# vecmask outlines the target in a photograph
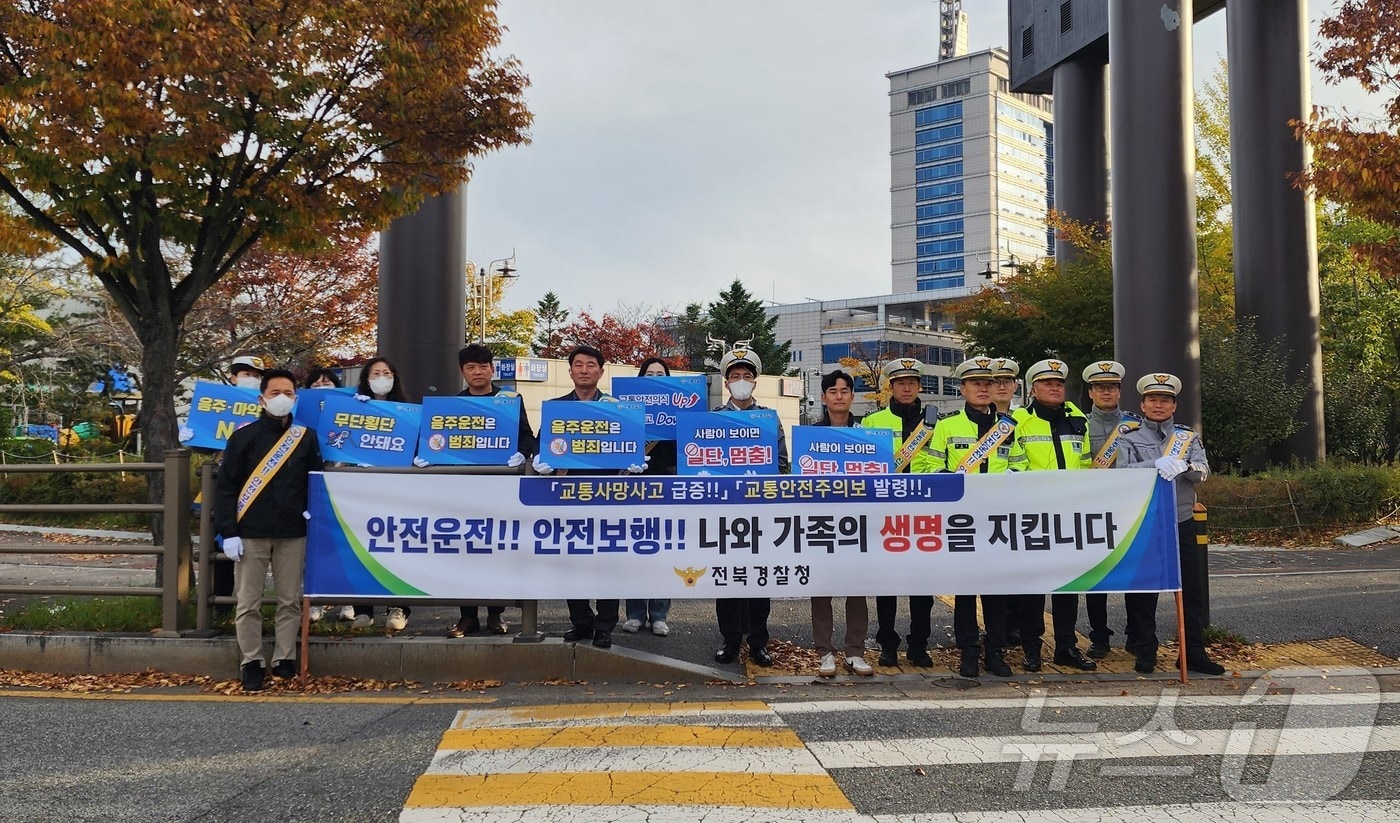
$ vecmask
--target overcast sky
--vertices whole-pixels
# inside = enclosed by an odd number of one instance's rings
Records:
[[[606,312],[623,305],[681,309],[688,302],[708,303],[737,276],[756,296],[784,303],[888,293],[890,286],[888,72],[935,61],[937,54],[937,1],[883,0],[860,4],[811,0],[503,0],[499,15],[508,29],[501,52],[518,56],[533,83],[526,94],[534,120],[531,143],[478,159],[468,197],[468,255],[482,265],[516,251],[519,276],[503,302],[508,309],[530,307],[550,289],[568,306]],[[1007,44],[1005,0],[969,0],[969,52]],[[1196,81],[1208,76],[1225,49],[1225,14],[1217,14],[1195,27]],[[1359,89],[1340,90],[1314,82],[1313,103],[1369,108]],[[1315,42],[1316,23],[1338,0],[1308,0]]]

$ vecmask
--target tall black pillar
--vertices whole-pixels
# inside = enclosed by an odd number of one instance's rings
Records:
[[[465,189],[426,200],[418,211],[394,221],[380,238],[380,257],[378,351],[395,363],[404,389],[415,400],[425,395],[456,394],[463,384],[455,355],[465,339],[465,224],[466,210]]]
[[[1304,170],[1311,160],[1306,142],[1296,139],[1289,119],[1306,119],[1310,114],[1306,4],[1304,0],[1230,0],[1227,9],[1228,55],[1236,317],[1255,317],[1261,342],[1277,341],[1284,352],[1289,372],[1309,387],[1296,416],[1303,428],[1288,441],[1276,445],[1266,456],[1270,462],[1287,462],[1292,458],[1313,462],[1325,459],[1325,445],[1319,317],[1320,309],[1314,200],[1310,192],[1292,187],[1287,175]]]
[[[1109,99],[1112,182],[1112,245],[1116,358],[1127,367],[1124,408],[1137,409],[1135,382],[1150,370],[1177,374],[1185,383],[1176,414],[1177,422],[1199,427],[1200,407],[1191,49],[1194,0],[1167,0],[1163,3],[1134,0],[1109,0]]]
[[[1055,134],[1054,184],[1056,210],[1079,223],[1104,228],[1109,218],[1108,173],[1107,69],[1104,58],[1081,55],[1056,66],[1053,75],[1053,95]],[[1079,251],[1069,243],[1057,242],[1055,261],[1062,266],[1075,258]]]

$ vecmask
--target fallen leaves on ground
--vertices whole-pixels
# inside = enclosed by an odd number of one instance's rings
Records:
[[[107,674],[56,674],[0,669],[0,686],[31,688],[80,693],[130,693],[140,689],[195,688],[202,692],[230,695],[246,694],[239,679],[221,680],[210,676],[173,674],[151,670],[135,673]],[[395,681],[333,676],[309,676],[304,686],[297,679],[283,680],[269,676],[265,680],[265,687],[258,695],[311,695],[419,690],[423,685],[414,681]],[[457,691],[482,691],[504,685],[500,680],[462,680],[444,684],[440,688]]]

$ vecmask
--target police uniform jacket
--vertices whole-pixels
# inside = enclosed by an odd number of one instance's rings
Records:
[[[1099,452],[1116,427],[1124,420],[1124,413],[1117,408],[1107,411],[1091,406],[1088,416],[1088,429],[1091,457]]]
[[[933,471],[954,472],[977,443],[994,426],[1001,415],[982,410],[965,403],[964,408],[939,418],[929,445],[929,453],[934,465]],[[978,473],[996,473],[1025,470],[1026,457],[1013,432],[974,470]]]
[[[1120,444],[1115,468],[1142,467],[1152,467],[1157,459],[1162,456],[1168,441],[1177,428],[1187,429],[1188,427],[1174,425],[1173,420],[1169,419],[1161,423],[1145,420],[1128,432],[1120,436]],[[1197,436],[1192,442],[1185,459],[1189,468],[1174,480],[1176,496],[1176,513],[1178,523],[1193,517],[1193,508],[1196,501],[1195,484],[1203,481],[1209,474],[1208,462],[1201,438]]]
[[[1025,453],[1029,470],[1083,469],[1091,466],[1092,456],[1089,452],[1088,418],[1069,401],[1057,408],[1050,408],[1033,401],[1029,406],[1013,411],[1012,416],[1017,424],[1015,439]]]
[[[889,406],[863,417],[860,424],[862,428],[890,430],[892,434],[894,451],[898,453],[905,441],[922,423],[933,429],[938,421],[933,407],[925,407],[917,397],[914,402],[906,406],[891,399]],[[939,466],[929,450],[933,439],[931,435],[925,446],[915,453],[904,471],[908,473],[929,473],[939,471]]]
[[[778,473],[786,474],[790,473],[790,459],[785,436],[780,422],[778,428]],[[732,399],[712,411],[737,411],[760,410],[769,410],[769,408],[756,403],[745,408],[741,408],[735,405]]]
[[[518,392],[504,391],[493,385],[490,391],[484,395],[473,395],[468,388],[463,390],[456,395],[462,397],[503,395],[516,398],[519,405],[519,422],[517,444],[517,451],[527,458],[533,457],[538,451],[538,441],[533,432],[523,401]]]
[[[233,432],[227,442],[217,480],[213,517],[217,533],[224,537],[290,539],[305,537],[307,532],[306,520],[303,514],[308,508],[308,473],[323,469],[316,433],[308,429],[268,486],[252,503],[241,520],[237,516],[237,498],[254,470],[281,439],[292,420],[291,415],[277,419],[263,411],[257,420]]]

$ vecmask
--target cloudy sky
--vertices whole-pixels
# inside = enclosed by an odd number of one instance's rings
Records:
[[[503,300],[507,308],[529,307],[550,289],[568,306],[605,312],[620,306],[681,309],[688,302],[708,303],[737,276],[758,297],[783,303],[887,293],[890,289],[888,72],[934,61],[937,49],[936,0],[880,0],[856,5],[830,0],[503,0],[499,15],[508,29],[501,52],[519,57],[532,81],[527,100],[535,116],[531,144],[479,158],[468,196],[468,255],[481,264],[516,252],[520,277]],[[1005,0],[969,0],[969,51],[1006,45],[1007,31]],[[1197,81],[1210,74],[1225,48],[1225,14],[1216,14],[1195,28]],[[1361,92],[1314,84],[1313,103],[1366,108]],[[1316,20],[1335,7],[1336,0],[1308,0],[1315,38]]]

